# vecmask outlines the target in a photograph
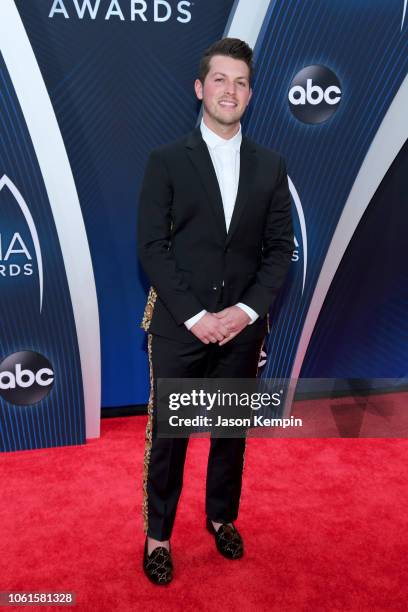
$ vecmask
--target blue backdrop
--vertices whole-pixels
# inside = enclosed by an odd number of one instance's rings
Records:
[[[408,222],[407,191],[403,168],[407,153],[404,149],[386,175],[357,228],[336,273],[314,329],[310,344],[299,357],[299,340],[333,236],[354,183],[380,127],[407,73],[407,26],[403,0],[355,2],[340,0],[271,0],[256,43],[257,68],[252,103],[242,125],[252,138],[285,154],[293,187],[297,248],[287,285],[272,315],[272,330],[267,346],[268,360],[263,372],[265,376],[290,377],[295,359],[307,377],[406,377],[408,356],[406,304],[407,291],[403,228]],[[136,258],[136,215],[138,195],[148,153],[154,147],[178,137],[195,126],[199,110],[193,91],[199,57],[208,44],[227,33],[233,14],[246,4],[249,11],[257,11],[257,4],[222,0],[170,3],[171,14],[163,8],[155,15],[153,1],[149,2],[143,18],[131,12],[132,3],[89,0],[15,0],[42,73],[64,141],[75,180],[91,250],[99,304],[102,350],[102,406],[145,404],[148,396],[148,373],[144,333],[139,327],[148,286]],[[336,76],[341,88],[341,100],[332,116],[322,123],[303,123],[293,114],[287,99],[293,78],[306,66],[325,66]]]

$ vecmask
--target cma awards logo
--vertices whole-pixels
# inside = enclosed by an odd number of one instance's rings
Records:
[[[31,213],[21,193],[6,174],[0,180],[0,195],[2,190],[7,188],[12,195],[16,204],[22,213],[27,227],[28,232],[15,231],[10,233],[5,234],[0,231],[0,285],[2,279],[33,275],[33,261],[37,263],[39,282],[39,310],[42,311],[43,295],[43,267],[41,250],[37,230]],[[29,244],[33,244],[34,252],[30,252]]]
[[[48,17],[53,18],[57,16],[67,19],[72,17],[80,19],[88,19],[95,20],[98,18],[107,21],[111,20],[120,21],[167,22],[173,17],[180,23],[184,24],[191,21],[191,11],[189,10],[193,3],[186,0],[181,0],[177,2],[165,0],[60,0],[53,0]]]
[[[291,84],[288,95],[289,106],[294,116],[299,120],[305,123],[312,124],[319,124],[326,121],[334,115],[338,108],[341,101],[342,92],[340,83],[336,75],[327,67],[320,65],[312,65],[304,68],[296,74]]]
[[[300,230],[300,242],[296,236],[294,238],[294,244],[295,248],[292,254],[292,262],[298,262],[301,258],[300,251],[303,250],[303,263],[302,286],[302,296],[304,292],[307,272],[308,256],[308,245],[306,223],[302,205],[299,195],[291,178],[288,176],[288,181],[290,193],[295,206]],[[268,360],[268,356],[264,348],[262,348],[258,362],[258,368],[260,369],[264,367]]]
[[[8,402],[13,404],[22,405],[28,405],[37,403],[46,397],[52,389],[54,382],[54,372],[51,363],[42,355],[36,352],[26,350],[13,353],[4,359],[0,364],[0,396]]]
[[[300,258],[300,249],[302,246],[303,252],[303,268],[302,291],[302,295],[304,290],[306,280],[308,257],[308,246],[306,224],[304,213],[300,198],[295,186],[290,177],[288,175],[288,180],[289,188],[293,202],[295,206],[300,230],[300,242],[296,236],[294,237],[295,248],[292,255],[292,262],[298,262]]]

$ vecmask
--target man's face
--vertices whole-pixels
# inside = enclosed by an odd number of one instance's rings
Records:
[[[216,55],[211,58],[209,71],[203,85],[198,78],[195,82],[195,91],[198,98],[203,101],[204,113],[204,119],[211,125],[231,126],[238,124],[248,104],[252,94],[249,82],[249,68],[244,61],[231,58],[226,56]]]

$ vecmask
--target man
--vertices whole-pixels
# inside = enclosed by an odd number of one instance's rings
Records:
[[[240,120],[252,96],[252,51],[246,43],[237,39],[226,38],[213,44],[205,53],[200,64],[199,78],[195,82],[195,93],[204,106],[201,126],[178,141],[151,152],[141,192],[138,227],[139,258],[152,284],[142,326],[149,331],[148,342],[151,377],[151,391],[146,439],[144,482],[144,511],[146,538],[143,565],[147,577],[157,584],[167,584],[172,578],[170,539],[182,485],[183,470],[188,440],[158,438],[156,426],[155,385],[158,378],[213,378],[255,377],[261,348],[268,328],[268,312],[285,278],[294,246],[293,241],[290,198],[284,161],[281,156],[242,136]],[[208,462],[206,490],[207,529],[214,535],[218,551],[229,559],[239,559],[243,553],[242,539],[233,523],[237,518],[241,487],[245,442],[244,438],[212,438]]]

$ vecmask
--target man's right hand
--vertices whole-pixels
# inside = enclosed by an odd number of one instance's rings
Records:
[[[206,313],[200,320],[191,327],[190,331],[201,341],[206,344],[220,342],[229,335],[228,330],[223,322],[211,313]]]

